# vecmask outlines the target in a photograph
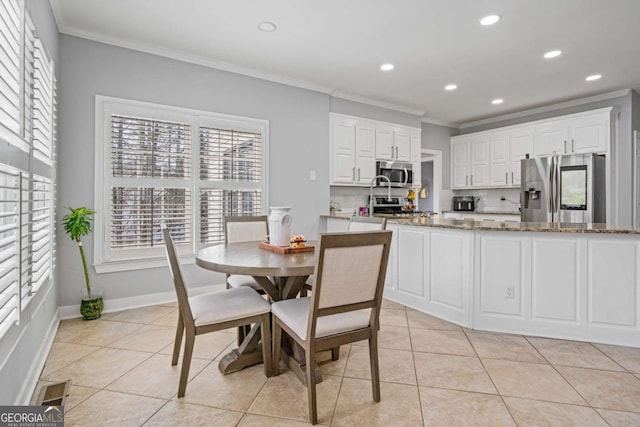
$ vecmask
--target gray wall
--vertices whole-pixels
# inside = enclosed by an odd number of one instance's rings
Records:
[[[548,118],[606,107],[613,107],[619,112],[617,140],[612,148],[613,156],[611,163],[613,182],[615,186],[614,191],[614,201],[617,205],[619,226],[632,226],[632,119],[632,94],[629,95],[585,104],[568,108],[564,108],[507,120],[499,121],[488,124],[462,129],[460,133],[464,134]]]
[[[269,205],[292,206],[293,230],[296,234],[316,235],[320,213],[327,213],[329,203],[329,99],[327,95],[122,48],[61,34],[60,39],[60,56],[64,66],[60,80],[59,177],[59,215],[64,213],[63,206],[94,205],[94,100],[96,94],[269,120],[270,129],[269,142]],[[123,298],[172,290],[168,268],[151,269],[98,275],[91,269],[92,285],[104,288],[105,299]],[[82,277],[76,246],[58,230],[58,263],[61,287],[60,305],[78,304]],[[224,283],[223,275],[204,271],[193,264],[185,267],[185,273],[191,286]],[[84,243],[89,260],[93,260],[93,239],[90,235]],[[317,181],[309,181],[309,170],[316,170]]]
[[[429,191],[428,198],[424,199],[419,198],[419,191],[417,195],[418,197],[418,209],[422,211],[433,211],[433,165],[434,167],[433,161],[425,161],[421,163],[421,178],[422,182],[427,181],[429,185]]]
[[[422,123],[421,145],[423,149],[427,149],[438,150],[442,152],[442,188],[446,190],[451,188],[451,149],[450,138],[459,134],[459,129],[427,123]],[[447,205],[441,203],[441,209],[446,209]]]
[[[39,376],[39,367],[36,358],[43,355],[38,353],[44,349],[49,337],[47,333],[56,317],[58,299],[55,274],[54,270],[54,281],[44,285],[38,293],[21,313],[19,325],[12,327],[0,341],[0,404],[4,405],[27,404],[35,381]],[[26,10],[30,13],[37,31],[43,43],[56,65],[56,73],[59,77],[60,66],[58,59],[58,30],[48,1],[31,0],[26,3]],[[0,156],[5,161],[8,157],[12,157],[16,164],[23,163],[19,156],[5,156],[5,152],[0,148]]]

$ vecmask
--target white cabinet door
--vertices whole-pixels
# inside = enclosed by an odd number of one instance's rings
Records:
[[[570,151],[574,153],[582,153],[607,152],[606,138],[607,118],[605,114],[599,113],[575,118],[571,122],[570,135],[571,133],[570,147]]]
[[[471,140],[470,147],[471,158],[470,163],[470,185],[473,187],[487,187],[489,184],[489,143],[487,139]]]
[[[375,140],[376,148],[376,158],[383,160],[393,160],[395,152],[394,147],[394,137],[392,129],[384,127],[376,126],[376,136]]]
[[[469,162],[469,141],[466,139],[452,139],[451,146],[452,156],[451,181],[452,188],[456,189],[461,188],[467,188],[469,185],[469,171],[470,167]]]
[[[420,227],[411,227],[407,228],[402,228],[397,230],[398,247],[397,274],[397,289],[398,293],[411,299],[416,299],[424,300],[426,297],[425,293],[426,283],[424,264],[427,259],[428,249],[428,239],[425,239],[425,231]]]
[[[536,157],[550,156],[556,154],[564,154],[568,152],[569,128],[569,124],[567,120],[560,120],[546,123],[536,126],[536,131],[534,145],[534,152]]]
[[[490,173],[489,186],[507,186],[511,166],[510,162],[509,137],[507,133],[496,133],[494,134],[490,134],[488,139],[489,143],[490,159]]]
[[[395,159],[397,160],[409,162],[411,161],[411,138],[409,133],[405,131],[396,131],[394,133]]]
[[[533,158],[533,127],[522,128],[514,129],[511,134],[509,139],[510,153],[510,160],[511,164],[510,168],[509,185],[516,187],[520,187],[521,179],[521,160],[525,158],[528,153]]]
[[[371,181],[374,177],[376,172],[375,167],[375,153],[376,149],[375,136],[375,126],[363,124],[358,124],[356,128],[356,147],[355,156],[356,178],[355,180],[357,184],[365,185],[369,185]]]
[[[343,120],[331,119],[331,147],[332,151],[331,166],[331,183],[353,184],[356,174],[355,167],[356,126],[355,120]]]
[[[386,228],[392,231],[392,236],[387,267],[385,279],[385,284],[384,295],[394,300],[397,298],[395,294],[397,287],[397,274],[396,276],[397,268],[398,246],[398,226],[394,225],[390,225]]]

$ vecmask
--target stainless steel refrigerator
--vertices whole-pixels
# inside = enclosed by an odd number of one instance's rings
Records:
[[[605,157],[593,154],[574,154],[521,160],[521,221],[526,222],[587,223],[606,223],[605,170]]]

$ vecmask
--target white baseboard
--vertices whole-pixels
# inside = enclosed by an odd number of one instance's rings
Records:
[[[147,306],[174,302],[177,300],[175,291],[141,295],[132,297],[111,299],[105,299],[104,302],[105,307],[103,311],[105,313],[143,307]],[[75,305],[59,306],[59,315],[60,319],[67,319],[80,317],[80,304]],[[201,294],[226,289],[224,284],[206,286],[190,288],[189,295],[193,296]]]
[[[60,321],[59,310],[57,310],[48,328],[37,354],[35,356],[28,374],[23,384],[22,388],[18,394],[14,405],[29,405],[32,396],[34,392],[55,338],[58,326]]]

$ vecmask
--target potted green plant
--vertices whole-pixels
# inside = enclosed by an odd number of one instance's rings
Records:
[[[86,293],[83,292],[81,301],[80,312],[85,320],[92,320],[100,317],[104,306],[102,292],[94,289],[92,292],[87,266],[86,259],[81,238],[91,232],[91,223],[93,220],[94,211],[86,207],[73,208],[69,207],[70,213],[63,218],[63,223],[65,231],[78,246],[82,262],[86,285]]]

